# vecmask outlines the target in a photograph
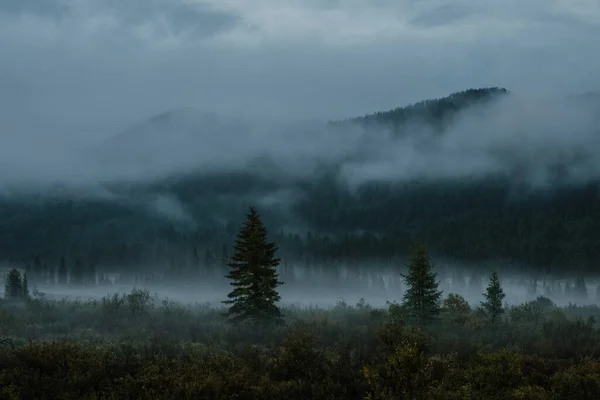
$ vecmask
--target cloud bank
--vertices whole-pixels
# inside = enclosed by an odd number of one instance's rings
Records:
[[[261,0],[6,0],[0,3],[0,134],[0,183],[38,183],[60,181],[81,184],[110,179],[137,179],[201,167],[210,170],[256,166],[265,170],[303,175],[326,163],[343,163],[342,176],[351,183],[374,179],[401,180],[416,177],[458,177],[510,169],[516,162],[539,182],[548,181],[548,164],[570,159],[569,178],[585,181],[599,170],[591,155],[596,142],[594,113],[553,99],[600,88],[597,40],[600,35],[600,5],[594,1],[455,1]],[[513,90],[516,96],[481,115],[465,115],[437,142],[424,134],[393,141],[386,132],[347,131],[343,139],[310,120],[342,118],[393,107],[471,87],[502,86]],[[152,137],[124,146],[108,158],[95,150],[109,136],[154,114],[189,106],[203,113],[216,111],[227,123],[215,126],[203,119],[198,130],[171,126]],[[137,156],[127,156],[134,147]]]

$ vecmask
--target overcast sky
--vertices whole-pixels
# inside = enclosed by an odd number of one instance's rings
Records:
[[[599,0],[136,0],[0,0],[0,135],[44,132],[55,135],[106,136],[161,111],[187,106],[220,113],[286,117],[333,118],[351,116],[446,94],[471,87],[502,86],[515,91],[574,93],[600,89],[600,4]]]

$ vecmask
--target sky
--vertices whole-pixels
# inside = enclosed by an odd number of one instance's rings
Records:
[[[598,38],[600,34],[600,3],[596,0],[453,0],[1,0],[0,11],[0,135],[40,135],[87,139],[106,137],[160,112],[187,106],[227,115],[330,119],[359,115],[473,87],[502,86],[514,91],[576,93],[600,89]]]

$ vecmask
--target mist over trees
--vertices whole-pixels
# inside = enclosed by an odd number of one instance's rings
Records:
[[[531,171],[542,167],[515,164],[515,169],[481,176],[413,179],[398,181],[368,180],[352,186],[339,177],[345,165],[325,164],[307,176],[276,176],[277,169],[263,159],[255,159],[251,168],[235,171],[205,174],[190,172],[177,174],[150,182],[106,183],[101,186],[103,196],[92,196],[59,188],[50,189],[42,196],[34,197],[15,189],[0,199],[0,254],[9,262],[24,265],[33,263],[31,278],[37,280],[54,278],[64,256],[76,282],[92,280],[93,268],[102,272],[115,268],[133,274],[140,264],[156,273],[182,277],[198,275],[200,269],[211,276],[223,268],[223,251],[234,239],[240,223],[234,218],[250,204],[264,204],[263,218],[273,231],[273,240],[279,244],[279,255],[289,263],[318,264],[359,261],[392,263],[410,253],[411,239],[418,236],[427,244],[433,256],[457,261],[478,263],[493,260],[516,266],[526,266],[538,274],[561,274],[575,267],[583,274],[592,272],[600,255],[600,248],[592,243],[598,229],[599,189],[596,179],[569,185],[570,164],[583,160],[565,158],[562,165],[548,165],[549,186],[531,187],[526,178]],[[420,127],[433,127],[438,141],[458,134],[451,128],[469,113],[480,114],[513,96],[501,87],[470,90],[392,110],[334,123],[328,135],[342,139],[352,127],[361,126],[369,133],[363,140],[366,147],[380,140],[375,126],[392,126],[398,138],[427,136]],[[355,161],[360,164],[363,155],[355,154]],[[436,141],[423,144],[435,148]],[[143,144],[143,136],[133,140]]]

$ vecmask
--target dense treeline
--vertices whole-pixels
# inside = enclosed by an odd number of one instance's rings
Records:
[[[600,256],[600,248],[594,240],[600,227],[600,206],[598,182],[548,189],[532,190],[520,186],[514,176],[499,176],[458,181],[422,181],[401,183],[367,183],[353,191],[340,182],[334,170],[325,170],[322,174],[306,179],[289,180],[258,176],[251,171],[213,176],[182,175],[145,186],[111,185],[106,187],[124,201],[109,201],[84,197],[70,198],[55,193],[46,200],[27,197],[3,197],[0,206],[0,256],[24,267],[40,256],[44,270],[57,269],[64,256],[71,269],[78,258],[84,266],[132,271],[137,266],[167,268],[173,274],[206,266],[222,265],[228,256],[225,248],[233,239],[238,228],[237,217],[249,204],[257,204],[262,197],[282,189],[293,189],[301,193],[286,205],[261,207],[266,223],[273,228],[272,238],[280,245],[281,255],[288,262],[329,264],[348,261],[369,260],[386,262],[407,254],[412,238],[418,238],[428,243],[433,254],[457,261],[501,260],[510,263],[534,266],[536,270],[556,273],[564,270],[593,271]],[[443,127],[452,121],[452,115],[473,106],[484,106],[494,99],[508,95],[504,88],[487,88],[467,91],[340,123],[387,123],[401,128],[414,119]],[[153,209],[147,200],[159,195],[172,197],[181,202],[194,221],[175,220]]]
[[[473,106],[484,106],[510,93],[506,89],[497,87],[491,87],[489,88],[471,89],[454,93],[446,97],[437,99],[430,99],[418,102],[408,106],[400,107],[391,110],[378,112],[340,122],[335,122],[334,125],[342,124],[355,123],[367,126],[379,126],[392,127],[397,134],[405,133],[410,124],[421,123],[431,125],[436,128],[441,132],[446,126],[452,123],[452,118],[461,112]]]

